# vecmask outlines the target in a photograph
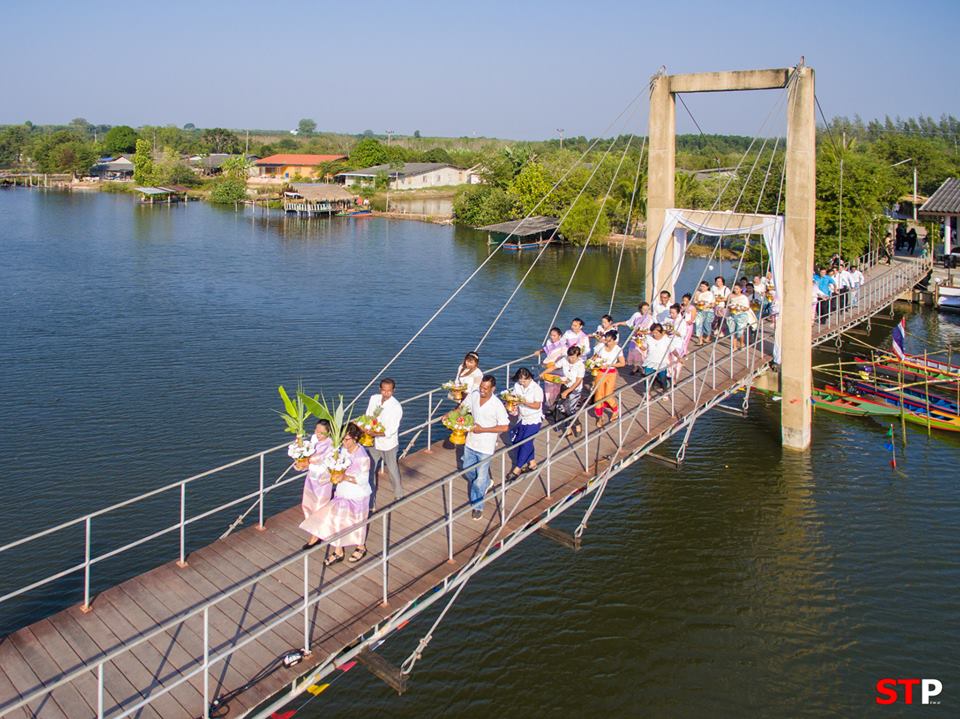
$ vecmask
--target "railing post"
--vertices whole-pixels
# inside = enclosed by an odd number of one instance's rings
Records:
[[[263,530],[264,528],[264,471],[265,457],[262,452],[259,457],[259,516],[258,529]]]
[[[454,549],[453,532],[453,497],[452,478],[447,481],[446,490],[447,488],[447,514],[448,536],[447,542],[448,544],[448,562],[453,562]]]
[[[91,611],[90,600],[90,570],[91,548],[91,516],[85,517],[85,549],[84,572],[84,601],[81,610],[85,613]]]
[[[98,684],[97,691],[97,719],[103,719],[104,715],[104,662],[99,662],[97,669],[97,680]]]
[[[209,719],[210,696],[209,689],[209,606],[204,606],[203,611],[203,708],[202,715],[203,719]]]
[[[388,606],[388,573],[389,551],[389,539],[388,534],[389,528],[388,517],[391,511],[387,510],[382,515],[382,540],[383,544],[382,561],[382,606]]]
[[[432,444],[432,425],[433,403],[433,390],[430,390],[427,397],[428,402],[427,425],[427,450],[430,451]]]
[[[622,449],[623,441],[623,417],[622,390],[618,390],[617,395],[618,415],[619,421],[617,422],[618,430],[618,449]]]
[[[735,342],[734,336],[732,333],[730,336],[730,378],[732,379],[734,376],[734,364]]]
[[[506,461],[508,453],[504,452],[501,456],[501,488],[500,511],[500,517],[501,527],[505,522],[505,491],[506,469]]]
[[[303,646],[304,652],[309,653],[311,645],[310,638],[309,613],[309,559],[311,552],[304,552],[303,559],[303,635],[304,642]]]
[[[645,434],[650,431],[650,393],[652,382],[652,378],[656,375],[652,374],[646,377],[645,408],[646,420],[644,430]]]
[[[551,469],[552,471],[551,462],[551,440],[552,428],[546,432],[546,496],[551,497]]]
[[[506,389],[510,389],[510,371],[511,365],[508,361],[505,368],[505,381]]]
[[[588,400],[588,405],[583,407],[583,415],[582,426],[584,430],[584,451],[583,460],[585,469],[587,469],[589,465],[589,438],[590,434],[589,423],[587,415],[587,411],[589,403]]]
[[[179,533],[180,556],[177,562],[178,567],[183,568],[187,566],[185,555],[185,492],[186,484],[182,482],[180,485],[180,510]]]

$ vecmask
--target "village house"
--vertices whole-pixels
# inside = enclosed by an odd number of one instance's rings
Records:
[[[223,153],[212,153],[205,155],[194,155],[189,158],[190,165],[196,173],[202,176],[215,176],[221,174],[223,163],[227,160],[238,155]],[[248,162],[253,163],[260,159],[254,155],[246,155]]]
[[[252,179],[256,181],[277,182],[287,182],[294,178],[315,179],[322,179],[322,166],[328,163],[346,159],[346,155],[336,154],[323,155],[319,154],[276,154],[257,160],[254,165],[255,174]]]
[[[339,173],[334,179],[349,186],[373,184],[379,176],[386,176],[389,180],[389,187],[393,190],[418,189],[479,183],[480,179],[476,172],[476,168],[461,169],[445,163],[405,163],[395,166],[384,164],[357,170]]]
[[[103,180],[117,181],[132,180],[134,172],[134,164],[132,156],[121,155],[115,158],[106,157],[99,160],[92,168],[90,174]]]

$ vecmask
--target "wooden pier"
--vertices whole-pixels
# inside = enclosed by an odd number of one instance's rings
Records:
[[[625,373],[618,382],[621,417],[598,430],[584,407],[585,434],[578,439],[562,438],[549,427],[535,436],[539,470],[510,480],[507,449],[498,450],[491,467],[494,480],[482,521],[471,520],[465,481],[457,468],[458,450],[440,440],[400,462],[407,497],[394,503],[387,481],[379,488],[378,507],[368,520],[368,556],[357,565],[323,566],[324,544],[304,553],[299,505],[183,556],[185,567],[175,559],[89,598],[87,612],[80,603],[9,635],[0,642],[0,716],[57,718],[141,716],[167,718],[208,716],[209,705],[218,697],[243,687],[289,652],[304,648],[310,653],[297,666],[277,668],[229,699],[229,718],[266,714],[353,658],[368,656],[371,646],[454,590],[475,570],[485,566],[534,533],[577,549],[581,538],[550,530],[549,522],[611,481],[617,473],[681,431],[688,437],[698,418],[767,371],[772,357],[772,322],[767,318],[746,348],[734,350],[726,340],[690,352],[682,376],[666,394]],[[929,271],[929,262],[901,260],[871,268],[857,301],[814,329],[814,344],[826,341],[883,309]],[[683,454],[667,459],[679,466]]]

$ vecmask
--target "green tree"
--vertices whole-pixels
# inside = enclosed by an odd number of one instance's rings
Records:
[[[149,185],[154,181],[155,173],[155,168],[152,153],[152,147],[150,143],[143,139],[138,139],[135,144],[135,154],[133,159],[134,165],[134,181],[139,184],[144,185]]]
[[[304,118],[299,121],[298,126],[298,134],[305,136],[311,136],[316,132],[317,124],[313,119]]]
[[[448,151],[442,148],[436,147],[430,149],[422,155],[422,161],[427,162],[454,164]]]
[[[526,215],[536,210],[537,214],[551,214],[552,205],[547,204],[551,198],[547,196],[554,183],[543,166],[536,162],[531,162],[521,169],[511,182],[507,191],[510,196],[514,201],[521,215]]]
[[[117,155],[123,153],[131,152],[135,150],[138,136],[135,130],[131,127],[124,125],[112,127],[106,134],[103,140],[103,148],[105,152],[111,155]]]
[[[415,130],[413,137],[416,139],[420,139],[421,138],[421,134],[420,130]]]
[[[69,123],[69,127],[74,130],[83,137],[86,137],[92,134],[93,126],[89,121],[81,117],[76,117]]]
[[[77,140],[73,140],[58,145],[52,150],[49,156],[49,171],[70,173],[77,177],[87,175],[97,159],[98,153],[93,143]]]
[[[246,185],[244,181],[236,178],[228,177],[223,177],[216,181],[210,195],[210,201],[216,204],[234,204],[243,201],[246,197]]]
[[[0,131],[0,167],[9,167],[17,164],[20,162],[29,142],[30,130],[26,125],[16,125],[7,127]]]
[[[385,147],[378,140],[371,138],[366,138],[359,141],[352,149],[349,154],[350,161],[353,166],[359,169],[365,168],[387,163],[390,159]]]
[[[514,201],[504,189],[488,185],[469,185],[460,188],[455,197],[453,204],[454,217],[458,223],[476,227],[495,223],[514,218]]]
[[[191,123],[189,122],[184,124],[183,129],[186,131],[191,131],[196,129],[195,123]]]
[[[215,153],[234,153],[241,151],[241,144],[236,134],[229,130],[224,128],[210,128],[203,131],[200,138],[200,143],[208,152]]]
[[[239,155],[226,159],[221,166],[223,176],[233,179],[241,180],[245,182],[249,174],[249,170],[252,164],[246,157]]]
[[[857,257],[867,250],[871,224],[874,237],[882,236],[880,229],[885,223],[884,213],[904,190],[902,183],[898,181],[894,172],[885,161],[861,151],[839,149],[828,143],[821,145],[817,154],[816,252],[817,262],[826,262],[835,251],[846,257]],[[843,157],[843,186],[841,206],[840,181],[840,157]],[[842,211],[842,246],[840,241]]]
[[[584,244],[589,240],[604,238],[610,234],[610,226],[608,218],[602,208],[600,200],[584,195],[575,203],[561,224],[560,232],[566,239],[575,244]]]

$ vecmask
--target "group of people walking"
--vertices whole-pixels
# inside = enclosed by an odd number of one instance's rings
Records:
[[[553,327],[543,347],[539,382],[530,368],[521,368],[513,375],[509,411],[497,393],[497,378],[480,370],[480,356],[469,351],[456,369],[455,384],[464,388],[463,399],[455,399],[472,415],[473,423],[466,437],[459,463],[467,483],[472,519],[482,520],[485,496],[492,484],[489,467],[500,436],[508,436],[513,460],[510,478],[538,469],[533,438],[549,417],[558,433],[575,438],[582,434],[582,408],[592,399],[595,404],[593,412],[598,428],[620,417],[615,387],[619,371],[630,365],[632,376],[641,373],[666,392],[678,378],[692,341],[701,346],[729,334],[735,347],[743,347],[750,327],[755,327],[759,316],[775,310],[772,278],[757,276],[752,283],[745,278],[728,289],[722,277],[716,277],[712,286],[705,281],[675,304],[669,291],[662,291],[652,305],[644,300],[629,319],[619,322],[604,314],[592,335],[584,331],[584,320],[575,317],[566,331]],[[349,454],[350,464],[335,487],[325,464],[333,451],[328,422],[319,420],[308,445],[312,449],[303,491],[301,528],[311,535],[304,548],[329,540],[326,566],[345,560],[354,564],[366,556],[366,519],[376,504],[378,469],[390,477],[395,500],[405,496],[398,458],[398,434],[404,410],[395,396],[395,380],[385,378],[368,402],[367,415],[378,416],[383,430],[369,449],[360,444],[364,433],[354,422],[348,425],[341,446]],[[630,338],[621,346],[620,328],[626,328]],[[354,547],[348,558],[344,550]]]
[[[829,266],[820,266],[814,273],[812,279],[812,305],[813,319],[822,323],[827,321],[832,313],[856,306],[859,302],[860,287],[865,283],[865,277],[856,265],[848,265],[837,255]]]

